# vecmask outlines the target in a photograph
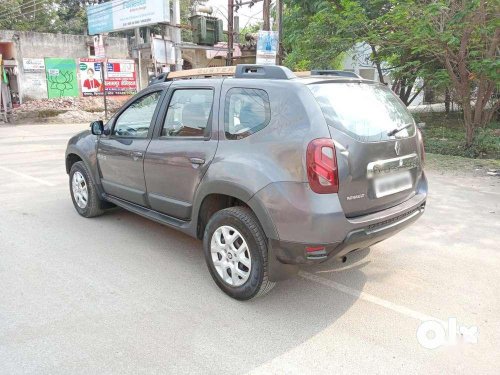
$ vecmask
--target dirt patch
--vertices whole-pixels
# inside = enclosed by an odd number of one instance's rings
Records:
[[[41,123],[47,122],[50,123],[70,123],[87,122],[99,119],[104,119],[104,103],[102,97],[83,97],[79,98],[64,98],[37,100],[27,101],[17,108],[13,109],[12,122],[18,124],[23,124],[36,122]],[[121,96],[117,97],[107,97],[108,118],[123,105],[130,97],[128,96]]]
[[[427,153],[425,169],[433,171],[442,175],[460,176],[491,177],[500,179],[500,159],[474,159],[455,156]]]

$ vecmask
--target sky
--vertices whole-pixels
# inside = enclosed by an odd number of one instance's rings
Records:
[[[262,1],[255,4],[255,5],[250,8],[246,5],[240,8],[236,14],[240,17],[240,29],[242,29],[247,25],[248,25],[262,21]],[[205,4],[214,7],[214,16],[222,19],[224,23],[224,28],[227,29],[227,8],[228,0],[210,0]]]

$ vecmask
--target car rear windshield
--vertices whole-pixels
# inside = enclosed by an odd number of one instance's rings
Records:
[[[416,130],[414,120],[405,106],[393,92],[383,85],[364,83],[335,83],[321,83],[308,85],[319,104],[326,120],[329,125],[345,133],[359,141],[366,142],[373,142],[386,140],[390,138],[387,133],[409,124],[413,124],[393,135],[398,138],[406,138],[414,135]]]

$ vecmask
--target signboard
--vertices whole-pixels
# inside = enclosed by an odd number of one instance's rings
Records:
[[[79,63],[80,79],[81,91],[83,96],[89,96],[102,95],[103,91],[102,79],[101,70],[101,64],[102,60],[95,59],[89,58],[82,58]]]
[[[122,59],[107,59],[107,72],[105,81],[106,87],[106,93],[110,95],[127,95],[137,93],[137,88],[135,64],[134,60]]]
[[[87,7],[88,27],[89,35],[100,34],[113,31],[129,29],[153,24],[170,22],[170,0],[114,0],[111,1]]]
[[[42,58],[23,58],[23,69],[25,73],[42,72],[45,70],[45,66],[44,59]]]
[[[57,58],[45,58],[45,68],[47,80],[47,84],[48,98],[71,97],[77,97],[79,94],[77,79],[77,69],[75,60],[71,59]]]
[[[276,59],[278,47],[278,32],[272,31],[264,31],[260,30],[258,38],[256,57],[256,64],[267,65],[276,65]]]
[[[104,58],[105,56],[105,51],[103,37],[102,35],[96,35],[93,37],[94,47],[94,54],[96,57],[97,58]]]
[[[153,58],[157,63],[164,64],[175,65],[175,48],[172,42],[156,38],[152,38],[152,52]]]

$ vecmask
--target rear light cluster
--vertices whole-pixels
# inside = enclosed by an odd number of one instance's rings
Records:
[[[332,139],[324,138],[320,138],[312,141],[308,144],[306,158],[307,173],[309,184],[312,190],[317,193],[322,194],[337,193],[339,185],[338,176],[338,170],[335,147]]]
[[[422,167],[425,165],[425,149],[423,137],[422,133],[419,128],[418,130],[417,128],[418,134],[418,138],[420,150],[420,154]]]

